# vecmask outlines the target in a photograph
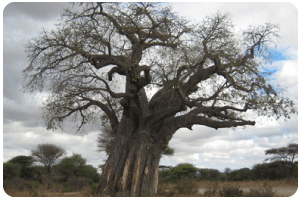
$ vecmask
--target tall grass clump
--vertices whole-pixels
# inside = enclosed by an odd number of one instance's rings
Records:
[[[245,194],[246,197],[275,197],[276,194],[276,190],[275,192],[272,187],[268,186],[267,183],[264,183],[264,186],[261,188],[254,188],[250,189],[250,191],[246,193]]]
[[[181,179],[179,180],[178,180],[176,184],[175,189],[178,190],[179,195],[180,194],[188,195],[193,194],[197,194],[198,189],[198,185],[196,181],[191,180],[187,179]]]
[[[211,197],[216,196],[216,195],[219,185],[218,181],[214,181],[213,183],[208,185],[208,187],[204,192],[204,196],[209,197]]]
[[[222,197],[241,197],[243,196],[243,192],[240,188],[236,187],[226,186],[224,188],[223,186],[220,190],[219,188],[219,195]]]

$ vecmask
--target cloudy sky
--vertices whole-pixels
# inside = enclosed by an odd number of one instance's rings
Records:
[[[30,155],[30,150],[42,143],[52,143],[62,146],[67,152],[67,156],[77,153],[87,159],[87,163],[96,166],[103,163],[106,158],[106,154],[97,152],[97,137],[99,133],[100,125],[94,125],[86,129],[86,134],[71,134],[76,131],[71,127],[66,131],[47,131],[41,124],[41,113],[39,109],[41,102],[40,94],[32,95],[21,92],[23,78],[22,71],[29,64],[23,48],[30,38],[35,37],[42,28],[52,29],[57,21],[62,10],[70,6],[66,3],[13,3],[3,6],[3,129],[3,158],[4,162],[18,155]],[[289,121],[261,118],[257,118],[255,127],[216,130],[200,126],[194,126],[192,131],[181,129],[176,133],[170,143],[171,147],[175,148],[175,155],[171,157],[163,157],[160,164],[173,166],[184,162],[191,163],[200,168],[213,168],[222,171],[227,167],[234,169],[246,167],[250,168],[255,164],[263,162],[266,157],[263,153],[266,149],[285,146],[290,143],[298,143],[298,115],[292,115]],[[274,56],[272,66],[274,70],[274,81],[286,88],[284,95],[292,99],[297,99],[298,95],[298,18],[296,5],[288,3],[173,3],[174,9],[182,15],[192,20],[201,20],[206,16],[218,11],[223,11],[231,13],[233,23],[236,25],[236,31],[251,24],[262,24],[270,22],[280,25],[280,32],[281,38],[278,42],[278,51]]]

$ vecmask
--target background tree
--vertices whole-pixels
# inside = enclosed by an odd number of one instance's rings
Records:
[[[106,162],[99,184],[100,195],[119,196],[141,196],[145,194],[152,195],[157,191],[159,161],[162,153],[177,130],[181,128],[192,129],[192,125],[202,125],[217,129],[249,125],[255,125],[255,116],[250,116],[247,111],[254,111],[259,115],[289,118],[289,113],[295,112],[293,102],[283,97],[280,88],[273,87],[263,66],[267,62],[274,48],[274,41],[278,34],[278,27],[270,23],[264,25],[250,26],[243,31],[236,33],[228,14],[218,13],[208,17],[199,23],[188,21],[179,16],[169,7],[160,4],[146,3],[82,3],[78,9],[64,11],[62,20],[53,31],[43,30],[39,36],[28,43],[27,48],[30,65],[24,70],[25,80],[24,90],[32,92],[45,89],[50,93],[44,105],[44,120],[48,129],[62,128],[64,120],[69,117],[79,121],[78,130],[96,118],[101,119],[104,115],[114,133],[114,141],[111,152]]]
[[[10,163],[17,164],[21,167],[21,171],[20,178],[29,179],[33,176],[33,170],[32,166],[34,162],[34,160],[32,156],[25,156],[21,155],[13,158],[8,161]]]
[[[7,162],[3,164],[3,179],[6,180],[11,179],[15,177],[19,177],[21,174],[21,166],[19,164],[9,163],[11,162]]]
[[[204,169],[206,168],[202,169],[204,168],[198,170],[200,174],[200,180],[217,180],[217,179],[220,175],[221,174],[219,170],[215,169]]]
[[[55,169],[58,173],[60,177],[60,181],[64,182],[64,183],[69,185],[73,190],[72,191],[80,190],[81,189],[88,184],[92,185],[93,183],[97,183],[99,180],[100,175],[97,173],[97,169],[90,165],[86,165],[86,159],[82,158],[83,157],[79,154],[73,154],[72,156],[63,158],[56,166]]]
[[[52,167],[58,160],[60,158],[66,154],[65,150],[63,148],[53,144],[39,144],[35,149],[31,150],[31,154],[36,160],[37,161],[41,163],[45,166],[47,170],[49,175],[51,175],[51,169]]]
[[[181,163],[183,164],[178,164],[177,166],[170,169],[171,170],[162,171],[158,174],[160,174],[160,179],[161,177],[163,181],[168,182],[176,182],[182,179],[191,179],[195,178],[197,169],[191,164],[185,163]]]
[[[63,158],[57,166],[57,169],[59,173],[63,176],[63,181],[67,181],[68,179],[69,178],[73,176],[78,176],[80,172],[83,168],[87,161],[78,154],[74,154],[70,157],[67,157]]]
[[[294,168],[293,170],[294,165],[295,164],[293,164],[298,155],[298,144],[290,144],[286,147],[276,148],[269,149],[265,151],[265,154],[268,155],[274,155],[271,157],[266,159],[267,162],[267,160],[276,161],[284,161],[288,164],[290,171],[290,175],[293,176]]]

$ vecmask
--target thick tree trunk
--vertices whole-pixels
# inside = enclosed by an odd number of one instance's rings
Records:
[[[117,139],[121,142],[115,146],[113,151],[109,157],[104,168],[100,182],[99,187],[100,196],[151,196],[155,194],[157,190],[158,178],[158,170],[159,162],[163,148],[160,144],[145,138],[145,132],[139,132],[136,138],[126,138],[121,136]]]
[[[158,176],[158,168],[161,155],[168,144],[170,137],[167,141],[160,136],[164,135],[155,130],[147,118],[150,114],[147,101],[144,91],[140,91],[138,95],[124,103],[124,109],[123,116],[118,126],[115,136],[113,149],[108,158],[104,167],[101,178],[100,177],[99,190],[100,196],[152,196],[157,192]]]

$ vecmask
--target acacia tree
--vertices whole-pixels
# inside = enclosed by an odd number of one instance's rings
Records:
[[[37,161],[43,164],[46,168],[50,176],[51,176],[51,170],[52,166],[56,163],[59,158],[65,155],[65,153],[66,153],[64,149],[56,145],[52,144],[39,144],[35,149],[31,150],[31,154],[35,159]]]
[[[269,149],[265,151],[265,154],[268,155],[274,155],[271,157],[266,159],[267,162],[267,160],[284,161],[287,163],[290,170],[290,175],[292,176],[293,174],[294,164],[293,164],[295,160],[298,156],[298,144],[290,144],[286,147],[276,148]]]
[[[295,112],[292,101],[281,96],[280,89],[272,87],[263,68],[278,32],[278,26],[269,23],[258,26],[251,26],[243,32],[236,33],[228,14],[217,13],[204,19],[201,23],[194,23],[181,18],[168,7],[152,3],[83,3],[74,11],[66,10],[61,21],[55,30],[49,31],[44,30],[38,37],[30,41],[27,47],[30,64],[24,71],[25,77],[25,89],[32,92],[44,89],[50,93],[44,105],[44,119],[48,129],[63,127],[64,120],[70,116],[79,119],[78,130],[95,118],[107,119],[114,133],[114,145],[104,167],[99,186],[100,196],[130,196],[153,195],[157,190],[159,161],[162,153],[177,130],[181,128],[192,129],[193,124],[211,127],[216,129],[249,125],[255,125],[254,119],[246,112],[252,110],[261,115],[288,117],[290,112]]]

